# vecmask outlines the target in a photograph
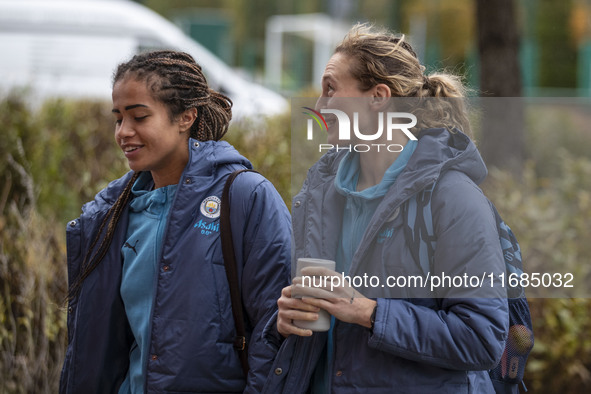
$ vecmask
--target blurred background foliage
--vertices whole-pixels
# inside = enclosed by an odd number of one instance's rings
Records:
[[[113,120],[108,103],[53,101],[34,111],[28,108],[19,95],[0,100],[0,120],[5,131],[0,143],[0,206],[0,378],[5,393],[56,393],[66,342],[64,298],[66,289],[65,223],[80,214],[80,207],[111,180],[127,172],[124,158],[112,140]],[[591,162],[587,153],[591,146],[591,137],[574,120],[566,130],[574,135],[570,138],[555,138],[553,125],[563,117],[574,118],[563,112],[552,118],[542,106],[529,117],[527,137],[530,157],[522,179],[515,179],[510,173],[493,170],[484,186],[484,190],[516,233],[522,247],[526,269],[532,273],[544,267],[555,267],[558,272],[573,272],[589,279],[591,248],[587,235],[591,233]],[[587,298],[565,298],[543,299],[531,298],[536,343],[527,366],[525,382],[530,393],[585,392],[591,388],[591,300]],[[233,123],[226,139],[253,162],[255,168],[272,181],[290,207],[290,120],[288,114],[265,121]],[[548,116],[545,121],[539,114]]]

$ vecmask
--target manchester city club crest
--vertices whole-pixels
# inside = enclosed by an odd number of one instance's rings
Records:
[[[216,196],[209,196],[202,201],[200,208],[201,213],[206,217],[214,219],[220,217],[220,208],[221,200]]]

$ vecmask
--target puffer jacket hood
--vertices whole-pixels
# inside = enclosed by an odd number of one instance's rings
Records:
[[[419,188],[422,183],[428,184],[436,180],[444,171],[455,170],[466,174],[474,183],[479,184],[484,180],[487,174],[486,167],[479,152],[470,138],[458,130],[449,131],[442,128],[422,130],[419,136],[419,143],[405,170],[401,176],[399,184],[413,183],[413,179],[420,180],[419,184],[412,189]]]
[[[419,135],[419,142],[407,165],[394,186],[394,192],[389,195],[397,197],[396,201],[405,200],[417,192],[422,190],[428,185],[438,180],[442,173],[452,170],[458,171],[465,174],[477,185],[481,183],[487,175],[487,170],[480,154],[470,138],[458,130],[449,131],[443,128],[422,130]]]

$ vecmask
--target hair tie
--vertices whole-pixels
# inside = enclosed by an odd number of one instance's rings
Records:
[[[429,90],[431,89],[431,82],[429,77],[425,75],[423,77],[423,88]]]

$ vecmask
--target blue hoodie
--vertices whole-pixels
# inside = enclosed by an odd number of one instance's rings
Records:
[[[342,231],[336,260],[337,272],[349,273],[352,258],[374,213],[383,197],[394,183],[399,175],[405,168],[416,147],[417,141],[409,140],[400,154],[384,174],[380,183],[361,191],[356,191],[358,181],[360,166],[359,154],[354,152],[348,152],[340,162],[335,179],[335,189],[346,198],[343,216]]]
[[[141,173],[132,188],[133,199],[130,203],[129,220],[125,242],[121,250],[123,257],[123,268],[121,286],[121,294],[125,307],[127,317],[135,339],[130,354],[130,365],[127,377],[119,390],[119,394],[143,392],[144,383],[150,342],[149,325],[154,294],[152,284],[155,277],[163,239],[163,235],[167,217],[175,195],[177,185],[170,185],[154,190],[146,190],[154,185],[150,173]]]

